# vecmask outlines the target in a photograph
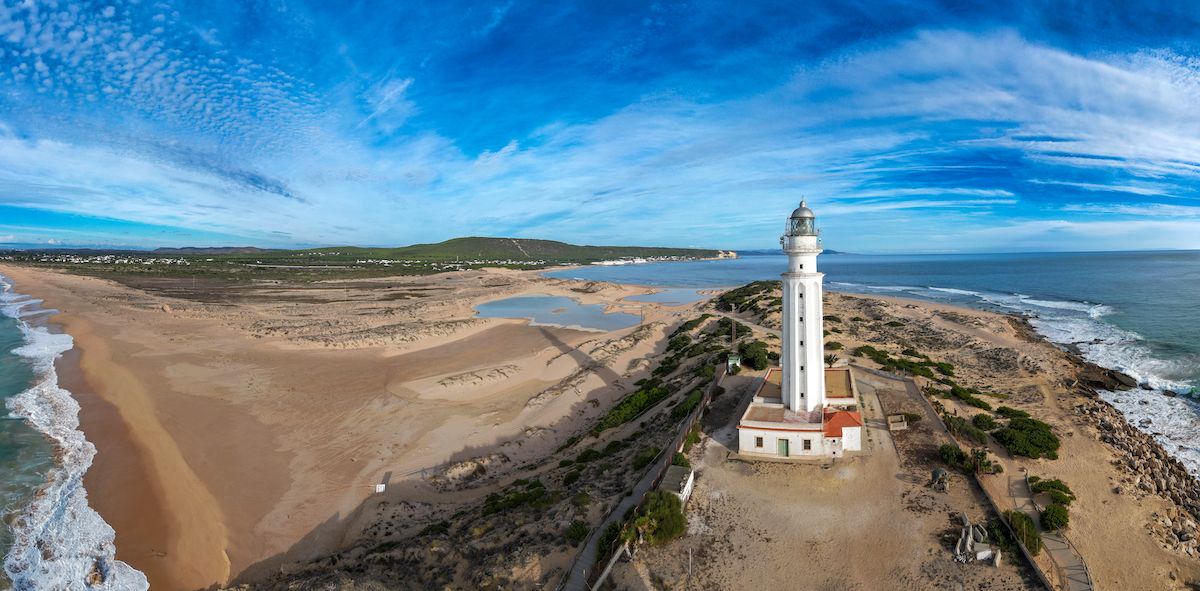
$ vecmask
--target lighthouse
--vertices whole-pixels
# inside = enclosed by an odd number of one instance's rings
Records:
[[[782,318],[780,367],[769,367],[759,380],[750,402],[738,423],[738,454],[744,458],[767,457],[773,458],[840,457],[862,451],[863,416],[857,411],[860,396],[851,366],[824,368],[823,291],[823,274],[817,271],[816,259],[822,250],[814,212],[802,201],[789,217],[781,241],[782,250],[787,256],[787,268],[782,274]]]
[[[817,271],[817,257],[822,251],[814,212],[802,201],[788,218],[784,234],[780,239],[783,252],[788,256],[788,266],[782,277],[782,345],[781,358],[782,388],[781,397],[785,406],[794,412],[810,412],[824,408],[826,391],[823,358],[823,274]]]

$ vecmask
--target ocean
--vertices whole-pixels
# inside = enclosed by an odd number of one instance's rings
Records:
[[[918,255],[873,256],[845,254],[821,255],[817,267],[826,274],[826,288],[843,292],[900,296],[1026,315],[1042,336],[1059,345],[1076,347],[1086,359],[1102,366],[1123,371],[1153,389],[1102,394],[1105,399],[1122,411],[1132,424],[1151,434],[1195,474],[1200,474],[1200,398],[1195,395],[1200,382],[1200,251],[1153,252]],[[676,288],[706,288],[736,286],[755,280],[778,279],[787,259],[780,255],[748,255],[737,259],[614,266],[588,266],[549,272],[548,276]]]
[[[0,504],[5,518],[0,538],[4,569],[0,579],[0,589],[9,587],[22,591],[94,589],[117,591],[145,590],[149,587],[143,574],[115,558],[114,531],[89,505],[82,480],[95,455],[95,449],[78,428],[79,406],[69,392],[59,386],[54,360],[74,346],[70,335],[52,332],[43,322],[49,311],[38,307],[40,302],[13,292],[11,284],[0,275],[0,399],[5,403],[0,411]]]

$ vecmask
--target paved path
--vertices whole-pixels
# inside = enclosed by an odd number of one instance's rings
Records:
[[[1058,577],[1068,591],[1090,591],[1094,588],[1085,564],[1082,558],[1075,549],[1060,532],[1050,532],[1042,530],[1040,522],[1040,511],[1033,498],[1024,474],[1008,476],[1008,493],[1014,507],[1029,515],[1037,526],[1043,540],[1043,547],[1052,562],[1057,569]]]

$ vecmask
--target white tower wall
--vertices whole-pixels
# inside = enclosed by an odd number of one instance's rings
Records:
[[[815,235],[785,235],[782,239],[783,250],[788,256],[788,271],[782,275],[783,291],[782,332],[782,402],[795,412],[811,411],[823,408],[825,404],[825,389],[823,359],[823,274],[816,271],[816,257],[822,250],[818,239]]]

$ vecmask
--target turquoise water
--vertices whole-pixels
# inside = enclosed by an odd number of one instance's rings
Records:
[[[602,331],[610,331],[637,325],[641,319],[638,315],[621,312],[605,313],[605,306],[601,304],[582,304],[568,297],[541,295],[531,295],[508,298],[480,304],[476,307],[479,317],[531,319],[532,324],[551,325]]]
[[[26,506],[34,494],[46,481],[47,475],[54,465],[52,447],[45,437],[22,420],[13,420],[6,405],[0,403],[0,455],[0,510],[3,514],[4,525],[0,530],[0,555],[7,555],[13,543],[13,533],[10,523],[19,511]],[[5,402],[30,387],[34,380],[34,373],[28,362],[11,352],[26,343],[14,319],[0,315],[0,402]],[[0,570],[0,588],[7,588],[8,581]]]
[[[1158,252],[981,254],[961,255],[821,255],[818,265],[829,289],[848,292],[902,296],[1026,315],[1043,336],[1058,344],[1075,346],[1093,363],[1127,372],[1151,389],[1105,395],[1106,399],[1124,412],[1134,425],[1150,418],[1147,430],[1196,473],[1200,473],[1200,403],[1189,394],[1200,385],[1200,251]],[[590,266],[550,272],[549,276],[654,286],[696,288],[737,286],[754,280],[778,279],[787,259],[782,254],[747,256],[737,259],[602,267]],[[1163,396],[1165,392],[1181,393],[1176,397]]]
[[[4,544],[4,585],[24,591],[96,588],[111,591],[143,591],[149,586],[144,575],[123,562],[115,560],[115,532],[89,505],[82,479],[92,463],[96,450],[79,429],[79,405],[70,393],[59,386],[55,360],[74,346],[70,335],[53,332],[40,321],[50,311],[38,309],[39,302],[14,292],[10,283],[0,277],[0,395],[5,407],[0,426],[0,491],[5,520],[0,540]],[[88,580],[96,572],[104,579],[99,586],[89,585]]]
[[[669,306],[676,306],[691,303],[703,299],[708,296],[701,295],[696,289],[690,288],[661,288],[656,293],[630,296],[623,298],[624,301],[658,303]]]

